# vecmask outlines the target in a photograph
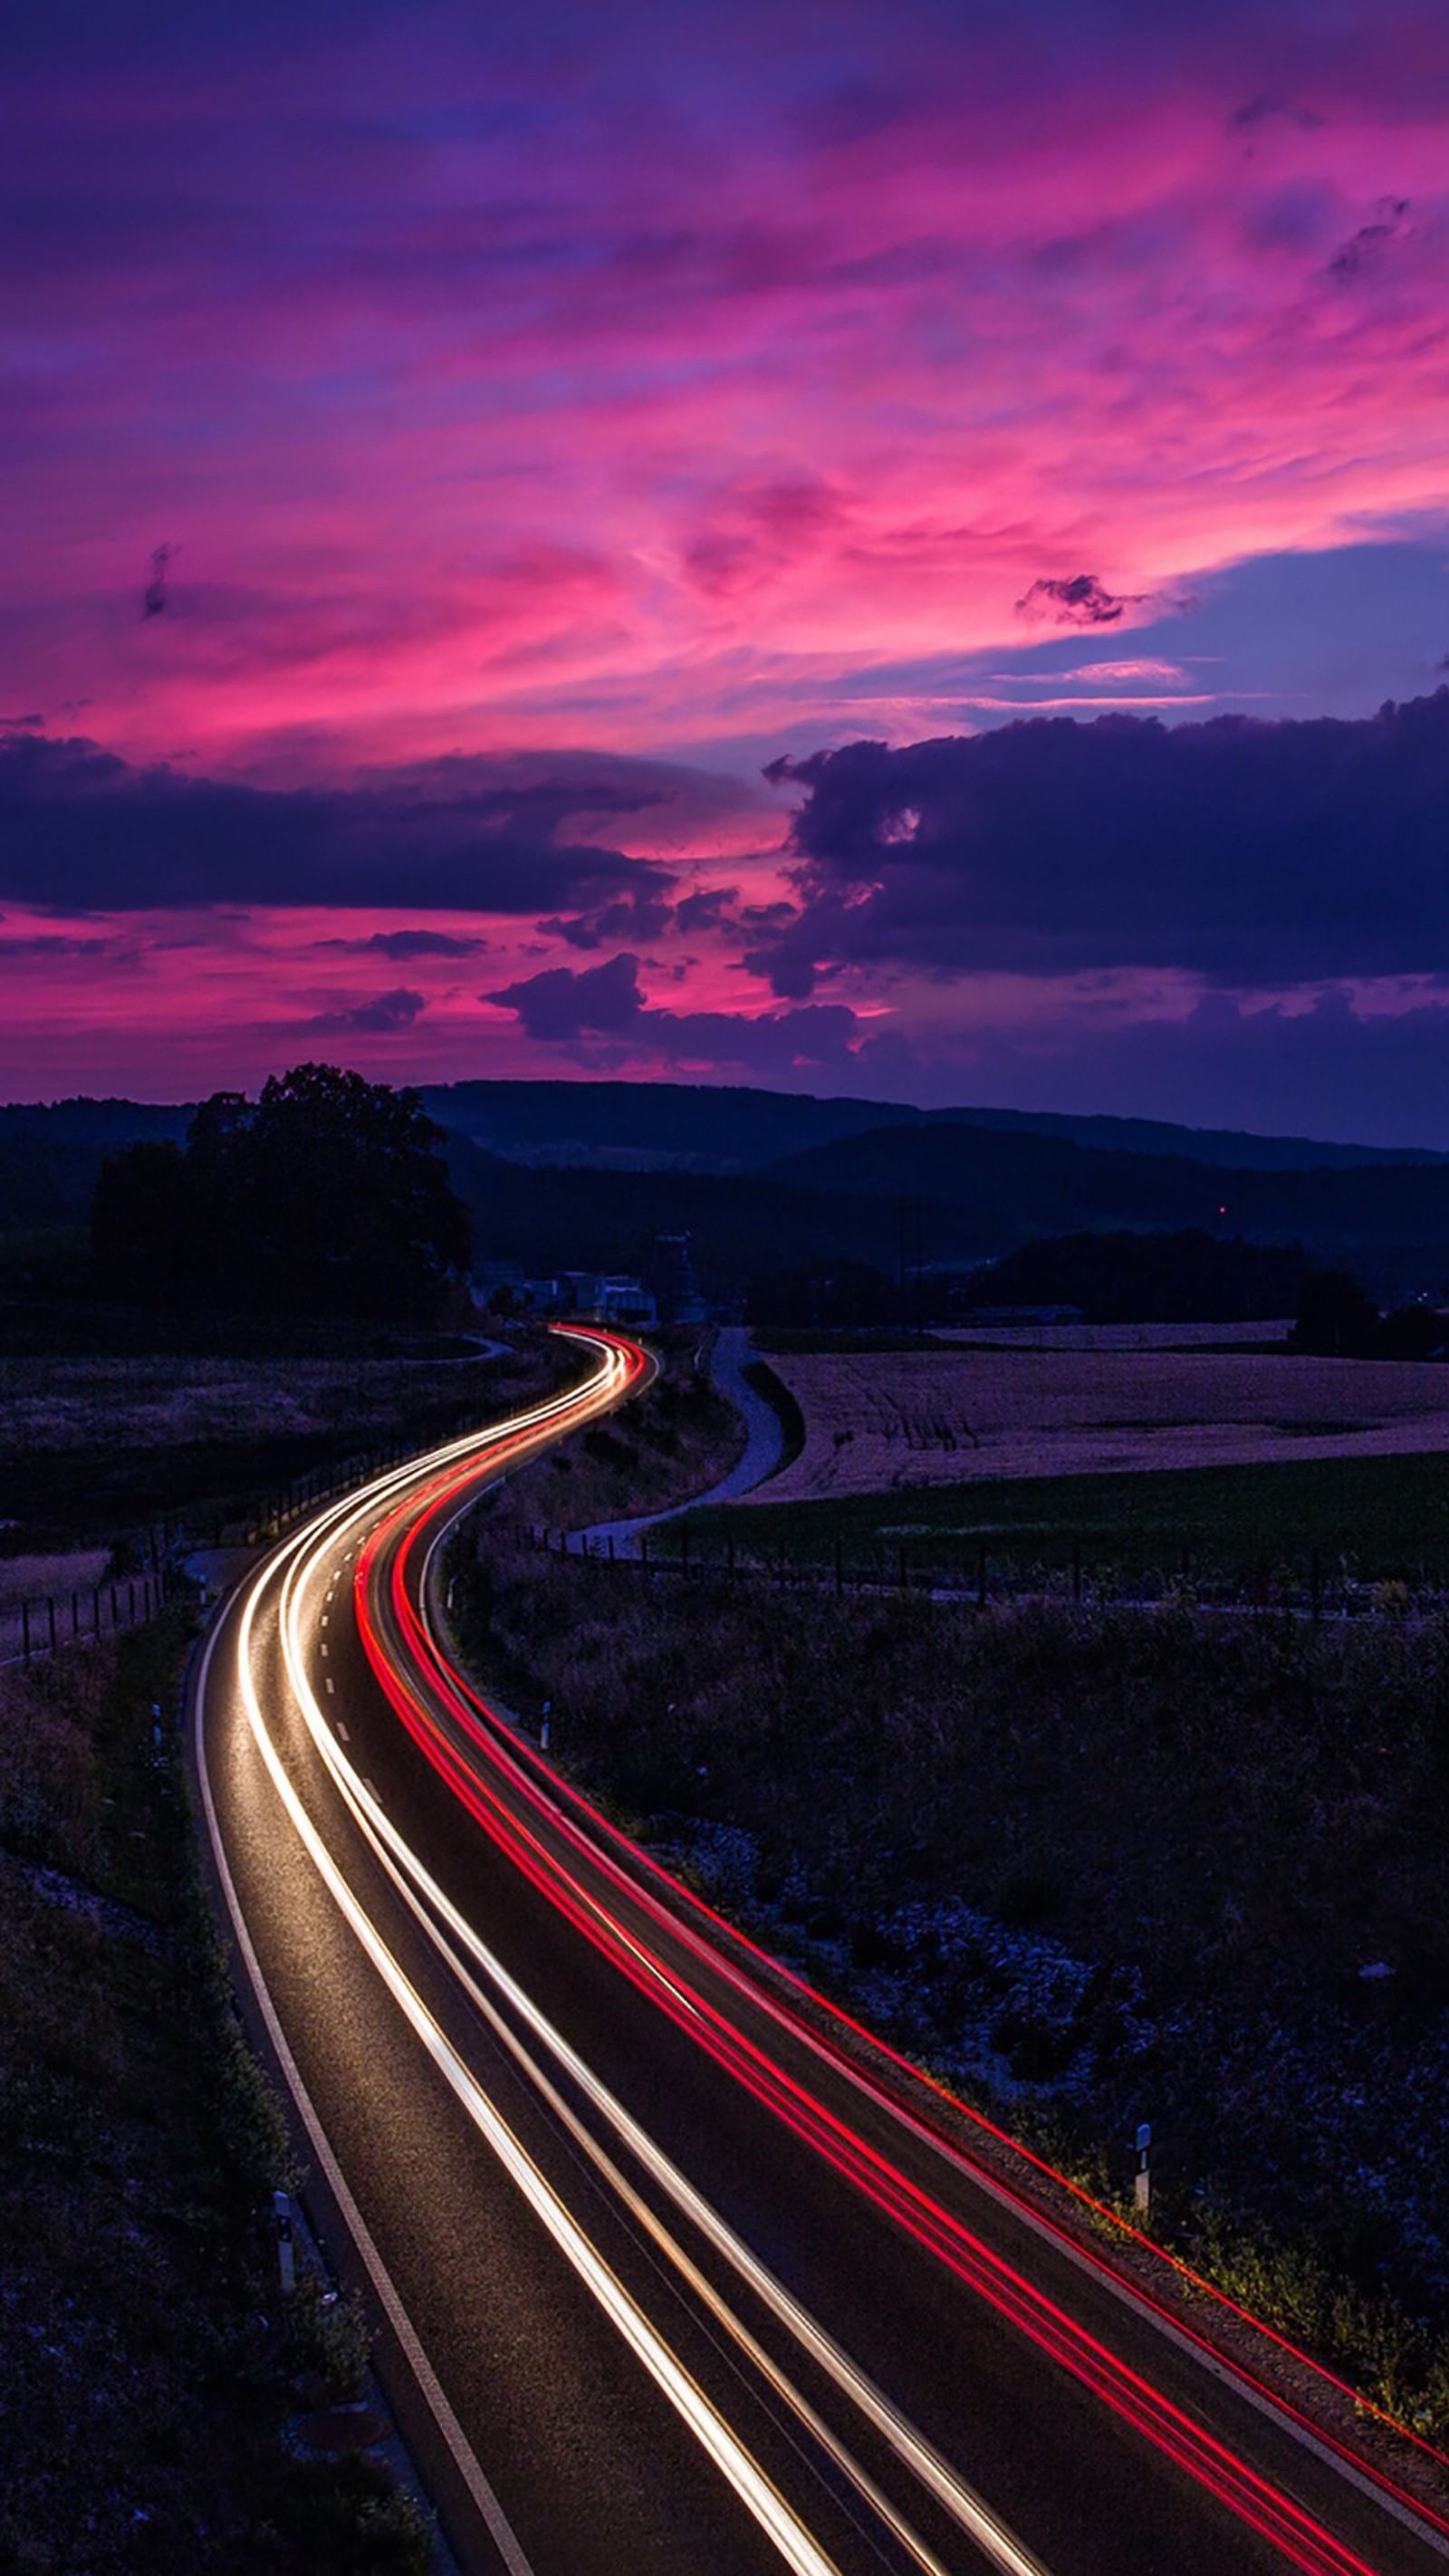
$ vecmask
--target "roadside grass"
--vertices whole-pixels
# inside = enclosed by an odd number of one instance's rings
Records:
[[[496,1489],[480,1508],[502,1525],[524,1522],[553,1531],[574,1530],[609,1521],[645,1515],[717,1484],[741,1455],[743,1436],[739,1418],[694,1359],[701,1343],[698,1332],[667,1328],[649,1332],[648,1346],[661,1365],[651,1385],[606,1419],[554,1447],[520,1477]]]
[[[240,2032],[197,1876],[175,1721],[188,1629],[178,1615],[0,1680],[0,2376],[0,2565],[20,2576],[149,2576],[202,2567],[230,2576],[307,2567],[310,2576],[423,2576],[431,2553],[428,2527],[373,2461],[307,2462],[286,2445],[286,2427],[310,2379],[310,2404],[356,2380],[358,2329],[327,2321],[337,2352],[321,2351],[303,2299],[290,2321],[280,2310],[269,2221],[269,2192],[293,2180],[280,2110]]]
[[[1324,1578],[1436,1588],[1449,1584],[1449,1456],[1413,1454],[1071,1476],[967,1481],[797,1503],[754,1502],[692,1512],[683,1524],[692,1557],[719,1560],[731,1546],[740,1562],[822,1569],[833,1567],[838,1549],[846,1568],[893,1579],[904,1553],[908,1566],[972,1578],[984,1548],[990,1569],[1015,1581],[1069,1572],[1075,1555],[1097,1584],[1166,1586],[1184,1579],[1264,1591],[1283,1578],[1304,1585],[1316,1552]]]
[[[1136,2123],[1155,2127],[1153,2232],[1185,2260],[1429,2439],[1449,2441],[1449,1929],[1442,1902],[1442,1855],[1449,1822],[1449,1632],[1394,1620],[1315,1628],[1269,1616],[1040,1604],[977,1610],[910,1594],[849,1597],[719,1581],[654,1581],[643,1571],[541,1557],[500,1524],[475,1521],[454,1545],[455,1633],[480,1682],[519,1708],[551,1700],[554,1754],[738,1922],[972,2103],[1128,2215]]]

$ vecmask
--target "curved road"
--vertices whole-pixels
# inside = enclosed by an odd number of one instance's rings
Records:
[[[1282,2408],[930,2128],[763,1963],[584,1804],[451,1668],[428,1614],[428,1572],[441,1536],[486,1481],[625,1397],[651,1366],[637,1346],[603,1330],[574,1333],[589,1371],[575,1390],[387,1476],[325,1511],[276,1550],[226,1607],[198,1675],[195,1746],[213,1858],[259,2013],[306,2127],[322,2221],[371,2285],[386,2383],[464,2568],[531,2576],[894,2576],[894,2571],[1008,2571],[1010,2576],[1446,2575],[1449,2531]]]

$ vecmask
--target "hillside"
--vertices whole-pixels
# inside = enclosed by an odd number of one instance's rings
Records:
[[[1038,1135],[1097,1151],[1180,1158],[1229,1168],[1287,1169],[1449,1161],[1426,1152],[1188,1128],[1159,1121],[961,1106],[924,1112],[911,1104],[787,1094],[746,1087],[610,1081],[480,1081],[425,1088],[425,1106],[440,1125],[498,1156],[533,1164],[742,1173],[882,1128],[965,1126],[1012,1135]]]

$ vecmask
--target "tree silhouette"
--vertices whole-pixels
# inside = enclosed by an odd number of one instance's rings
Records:
[[[432,1321],[446,1308],[469,1261],[469,1222],[440,1157],[442,1134],[425,1115],[417,1092],[369,1083],[358,1073],[309,1062],[267,1081],[255,1105],[236,1092],[214,1094],[193,1117],[186,1147],[135,1145],[107,1161],[100,1176],[91,1225],[96,1269],[111,1291],[150,1304],[196,1298],[228,1310]]]

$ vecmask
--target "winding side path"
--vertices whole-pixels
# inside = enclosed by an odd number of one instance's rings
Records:
[[[637,1558],[643,1533],[702,1506],[729,1502],[755,1490],[778,1470],[784,1456],[785,1432],[778,1415],[743,1374],[752,1356],[749,1329],[740,1325],[720,1328],[711,1356],[710,1371],[716,1386],[745,1421],[747,1437],[742,1457],[723,1479],[704,1493],[653,1514],[598,1524],[568,1534],[568,1551],[583,1554],[608,1551],[611,1540],[615,1555]]]

